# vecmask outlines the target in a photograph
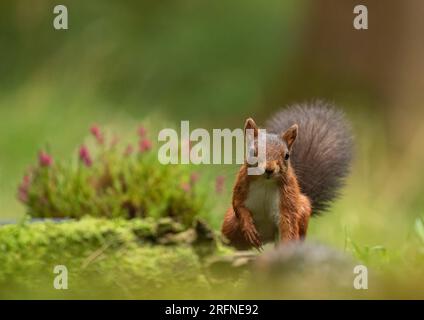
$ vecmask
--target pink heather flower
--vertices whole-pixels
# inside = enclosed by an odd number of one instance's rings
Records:
[[[80,148],[79,153],[79,157],[82,162],[88,167],[92,165],[92,161],[89,150],[85,145],[82,145]]]
[[[147,132],[146,128],[142,126],[140,126],[137,131],[138,135],[142,138],[144,138],[146,136]]]
[[[192,185],[196,183],[199,179],[200,175],[198,174],[200,173],[194,172],[190,175],[190,182]]]
[[[92,125],[90,129],[91,134],[94,136],[99,144],[103,144],[104,140],[103,134],[102,133],[98,125]]]
[[[224,176],[218,176],[216,179],[216,184],[215,189],[216,187],[216,193],[218,193],[218,194],[222,193],[224,188],[225,178]]]
[[[22,182],[21,183],[18,188],[18,198],[21,202],[26,203],[27,203],[28,199],[28,194],[29,188],[31,184],[31,178],[29,174],[26,174],[23,178]]]
[[[129,143],[124,152],[124,156],[129,156],[133,153],[134,149],[132,145],[130,144]]]
[[[50,155],[43,151],[40,151],[39,154],[39,165],[43,167],[47,167],[51,166],[53,162],[53,158]]]
[[[190,184],[185,182],[183,183],[181,183],[181,188],[186,192],[190,192],[191,188]]]
[[[148,151],[152,148],[152,144],[150,140],[145,138],[139,141],[139,151],[142,153],[146,151]]]

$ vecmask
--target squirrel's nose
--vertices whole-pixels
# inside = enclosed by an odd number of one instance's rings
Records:
[[[274,173],[274,169],[272,168],[266,168],[265,171],[265,173],[269,176],[273,174]]]

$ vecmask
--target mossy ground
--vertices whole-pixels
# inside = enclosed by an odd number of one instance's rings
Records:
[[[312,240],[298,247],[287,246],[284,252],[280,253],[271,246],[254,259],[265,263],[243,267],[226,263],[224,258],[238,255],[217,240],[208,250],[199,250],[199,243],[193,240],[194,228],[186,229],[168,219],[157,221],[150,219],[102,219],[88,217],[78,221],[54,222],[50,221],[30,223],[26,221],[17,224],[0,226],[0,298],[13,299],[17,298],[94,299],[214,298],[394,298],[419,297],[423,285],[415,280],[421,278],[420,260],[397,260],[389,256],[391,264],[369,263],[369,290],[355,290],[352,284],[355,276],[352,266],[362,263],[358,254],[349,257],[341,251],[324,245],[316,245]],[[58,290],[54,288],[54,267],[62,264],[68,269],[68,290]],[[408,275],[400,273],[407,261],[410,271]],[[218,262],[215,272],[210,261],[219,258]],[[413,252],[404,254],[404,258],[418,256]],[[204,249],[206,243],[203,238],[200,247]]]
[[[57,223],[49,222],[25,223],[0,227],[0,248],[2,252],[0,256],[0,290],[2,298],[46,298],[50,297],[117,298],[149,298],[178,293],[182,298],[186,294],[208,290],[208,283],[201,271],[201,264],[193,245],[165,245],[153,244],[152,240],[158,235],[157,224],[151,221],[117,219],[113,220],[87,218],[79,221]],[[55,275],[53,271],[56,265],[65,265],[68,270],[69,290],[56,290],[53,286]]]

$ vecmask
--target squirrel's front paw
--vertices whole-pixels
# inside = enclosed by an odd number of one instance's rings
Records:
[[[259,234],[255,228],[246,228],[244,231],[244,235],[247,241],[254,247],[258,250],[261,251],[262,249],[262,242]]]

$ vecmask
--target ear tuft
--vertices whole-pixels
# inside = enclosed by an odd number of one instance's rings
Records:
[[[256,138],[258,134],[258,128],[255,122],[252,118],[247,118],[245,122],[244,129],[245,134],[246,134],[246,130],[251,129],[255,130],[254,131],[254,137]]]
[[[298,125],[296,124],[294,124],[282,134],[282,138],[286,143],[289,150],[291,150],[292,146],[296,139],[298,132]]]

